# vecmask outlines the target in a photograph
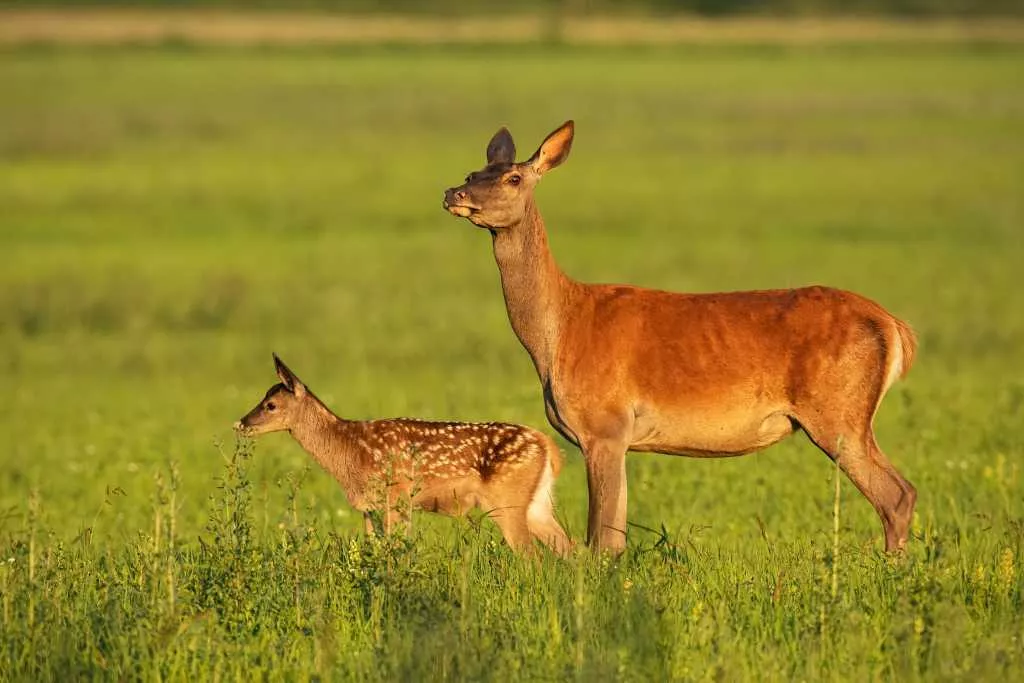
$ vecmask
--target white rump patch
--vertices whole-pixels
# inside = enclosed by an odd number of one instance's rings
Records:
[[[549,457],[546,462],[541,478],[535,490],[527,511],[527,519],[539,522],[548,520],[552,516],[553,500],[553,486],[555,479],[551,462]]]

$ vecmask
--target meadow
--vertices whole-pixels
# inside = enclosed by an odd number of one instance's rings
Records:
[[[172,44],[156,47],[21,47],[0,52],[0,375],[6,399],[0,425],[0,680],[139,679],[408,680],[1006,680],[1024,667],[1024,488],[1024,307],[1019,286],[1024,257],[1024,52],[1019,46],[609,47],[509,46],[216,49]],[[481,515],[458,521],[418,514],[409,538],[367,539],[336,485],[284,434],[237,445],[230,427],[275,381],[270,353],[275,350],[340,416],[520,421],[549,431],[533,366],[509,328],[487,234],[441,211],[441,192],[481,166],[490,134],[508,124],[524,157],[567,117],[578,123],[572,157],[537,189],[556,258],[573,277],[695,292],[826,283],[867,294],[913,325],[921,341],[915,368],[889,394],[876,421],[880,444],[920,493],[913,538],[905,557],[885,557],[876,515],[844,477],[836,500],[834,466],[801,435],[749,457],[710,461],[633,453],[628,459],[630,546],[623,558],[518,559]],[[562,441],[567,462],[557,487],[560,516],[576,539],[585,532],[586,487],[580,453]]]

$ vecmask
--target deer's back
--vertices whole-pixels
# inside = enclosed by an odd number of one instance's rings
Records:
[[[503,423],[476,423],[431,421],[401,418],[367,421],[359,444],[366,452],[375,469],[389,468],[427,480],[472,477],[486,481],[507,469],[519,467],[543,457],[546,436],[528,427]]]
[[[575,401],[592,401],[587,396],[607,395],[609,387],[635,403],[679,404],[679,409],[698,410],[707,405],[713,413],[729,402],[742,406],[784,404],[792,395],[795,382],[808,381],[851,353],[884,355],[883,331],[891,329],[894,318],[876,303],[853,293],[825,287],[704,294],[683,294],[624,286],[595,285],[582,288],[563,325],[551,383],[554,392]]]

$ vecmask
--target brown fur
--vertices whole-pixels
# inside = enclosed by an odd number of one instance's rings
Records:
[[[736,456],[760,450],[801,429],[841,467],[879,513],[889,551],[904,548],[917,492],[894,468],[876,444],[871,424],[881,398],[894,380],[909,371],[917,344],[910,327],[861,295],[826,287],[708,294],[681,294],[622,285],[583,284],[563,274],[548,248],[545,226],[532,196],[540,176],[567,158],[574,130],[571,120],[549,135],[529,161],[515,164],[512,137],[503,127],[488,146],[488,166],[445,194],[445,209],[490,230],[511,326],[532,358],[541,381],[549,420],[566,438],[581,447],[586,461],[590,499],[588,543],[616,552],[624,549],[626,525],[625,451],[630,450],[696,456]]]
[[[477,506],[496,522],[509,545],[518,551],[530,550],[534,537],[564,556],[573,545],[553,514],[553,485],[562,465],[556,443],[549,436],[527,427],[501,423],[436,422],[408,419],[357,421],[341,419],[326,407],[275,355],[275,363],[281,382],[270,389],[258,405],[237,423],[238,430],[254,435],[275,431],[288,431],[343,488],[351,505],[364,513],[368,534],[373,532],[370,512],[383,511],[385,531],[391,531],[398,521],[408,521],[408,511],[416,508],[458,517]]]
[[[903,321],[894,318],[898,330],[902,352],[902,367],[899,377],[904,378],[910,370],[916,355],[917,345],[917,339],[915,334],[911,327]]]

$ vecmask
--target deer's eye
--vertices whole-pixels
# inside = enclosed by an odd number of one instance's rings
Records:
[[[514,186],[519,185],[522,179],[520,175],[515,174],[510,176],[506,180],[506,182]]]
[[[266,405],[266,410],[270,412],[272,412],[276,410],[276,405],[272,402],[268,402]]]

